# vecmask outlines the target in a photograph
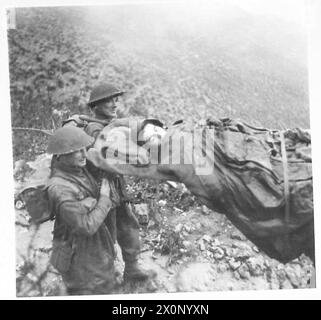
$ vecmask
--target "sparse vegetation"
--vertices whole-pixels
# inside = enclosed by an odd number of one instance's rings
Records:
[[[210,117],[215,118],[226,117],[239,118],[251,124],[270,128],[309,127],[309,118],[305,34],[299,27],[267,17],[258,18],[241,10],[231,13],[228,8],[214,14],[213,22],[205,20],[200,27],[192,20],[182,22],[182,17],[166,11],[166,7],[144,5],[131,9],[129,5],[104,8],[17,8],[17,30],[8,30],[12,124],[13,128],[31,128],[53,130],[61,125],[62,120],[75,113],[89,113],[86,104],[91,88],[101,80],[110,81],[127,92],[119,108],[119,116],[155,117],[169,125],[179,119],[195,123]],[[229,290],[227,283],[234,289],[287,288],[305,288],[312,268],[311,261],[304,257],[284,266],[255,249],[247,239],[235,238],[235,228],[222,216],[214,212],[208,213],[182,185],[172,186],[127,177],[129,191],[133,204],[148,203],[150,210],[149,224],[142,226],[142,246],[145,250],[145,262],[154,253],[154,268],[160,267],[165,256],[165,265],[172,273],[159,270],[159,282],[156,288],[127,286],[119,288],[119,292],[174,291],[172,278],[177,273],[175,267],[196,259],[213,264],[214,273],[222,275],[222,282],[216,281],[206,290]],[[17,250],[23,249],[17,267],[17,294],[23,296],[64,294],[61,279],[48,265],[52,222],[48,222],[33,234],[22,210],[17,210]],[[18,129],[13,129],[13,160],[33,161],[45,152],[48,136],[43,132]],[[15,173],[17,186],[25,180],[23,165],[21,171]],[[20,248],[22,239],[30,244],[28,248]],[[201,290],[201,287],[183,286],[187,290]],[[40,270],[35,253],[42,259]],[[182,229],[174,231],[179,224]]]

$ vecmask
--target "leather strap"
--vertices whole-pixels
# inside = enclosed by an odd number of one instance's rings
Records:
[[[103,120],[94,118],[84,115],[80,115],[79,118],[81,120],[89,122],[94,122],[99,123],[105,126],[109,124],[110,121],[106,120]]]

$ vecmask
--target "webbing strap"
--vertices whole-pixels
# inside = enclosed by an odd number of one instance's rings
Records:
[[[286,150],[285,140],[284,135],[284,131],[280,131],[281,148],[282,158],[283,167],[284,179],[284,186],[285,206],[285,221],[287,226],[289,226],[290,216],[290,207],[289,198],[290,194],[289,185],[288,168],[288,164]]]

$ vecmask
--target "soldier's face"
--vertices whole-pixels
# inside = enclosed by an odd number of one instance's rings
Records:
[[[118,97],[114,97],[104,100],[95,106],[95,112],[97,116],[105,118],[110,119],[117,118],[117,112],[116,114],[117,108]]]
[[[79,150],[65,155],[61,155],[60,158],[64,163],[70,166],[83,168],[84,167],[86,166],[86,159],[87,153],[86,148],[83,148]]]

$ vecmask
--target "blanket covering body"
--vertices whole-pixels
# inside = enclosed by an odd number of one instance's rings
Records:
[[[311,142],[309,130],[296,129],[284,131],[286,154],[286,163],[282,150],[280,131],[261,128],[255,128],[240,121],[228,119],[208,120],[203,126],[190,128],[182,124],[171,127],[159,140],[158,145],[145,145],[136,140],[140,133],[133,126],[105,127],[97,139],[94,148],[89,150],[88,159],[101,169],[120,174],[162,180],[172,180],[184,183],[189,190],[204,204],[213,210],[226,215],[229,220],[249,239],[260,249],[270,256],[284,263],[296,258],[304,253],[314,260],[314,233]],[[199,163],[196,158],[200,158],[210,171],[204,174],[198,172]],[[284,163],[288,174],[289,196],[285,198]],[[193,136],[201,132],[203,144],[193,142]],[[109,157],[116,145],[118,161]],[[286,200],[289,206],[289,221],[285,219]],[[181,141],[179,146],[170,141]],[[207,150],[204,154],[204,144]]]

